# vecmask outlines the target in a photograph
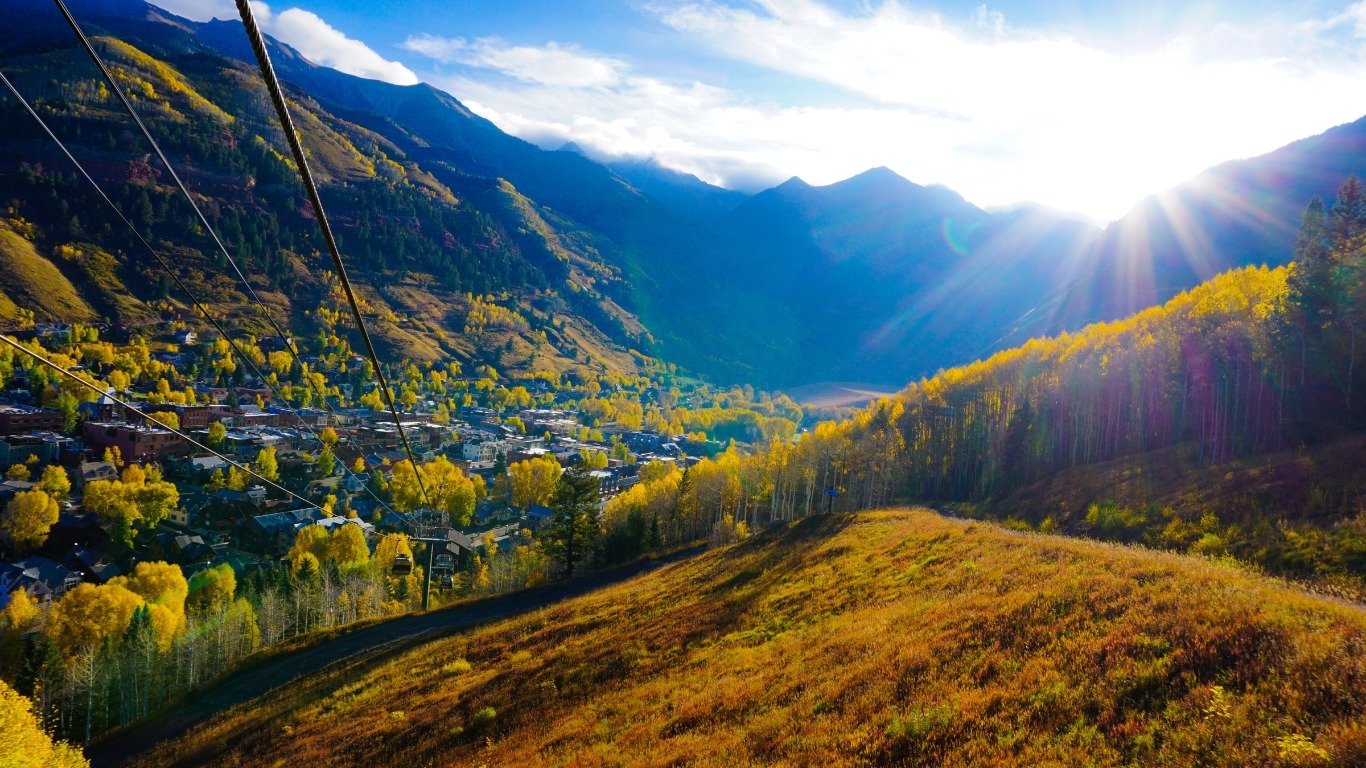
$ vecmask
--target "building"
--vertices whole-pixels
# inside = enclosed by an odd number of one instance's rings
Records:
[[[254,516],[246,523],[243,531],[241,544],[244,548],[269,556],[284,555],[292,547],[300,529],[326,518],[326,514],[318,507],[305,508]]]
[[[112,387],[107,393],[94,402],[83,402],[77,408],[89,421],[101,421],[105,422],[126,420],[128,410],[114,399]]]
[[[165,457],[185,452],[187,443],[173,431],[160,427],[119,422],[87,422],[85,426],[85,436],[87,445],[98,452],[108,448],[118,448],[124,461],[158,460]]]
[[[361,528],[367,543],[372,543],[376,535],[376,530],[374,525],[358,518],[350,518],[338,516],[328,518],[324,518],[316,522],[316,524],[322,526],[331,533],[335,533],[336,529],[343,525],[355,525]]]
[[[74,478],[77,493],[81,493],[87,483],[97,480],[116,480],[121,476],[113,463],[102,461],[95,462],[82,462],[79,466]]]
[[[53,432],[18,435],[6,436],[0,440],[0,467],[27,462],[32,456],[38,462],[45,464],[58,463],[62,461],[64,452],[76,453],[80,449],[75,439]]]
[[[169,411],[177,414],[181,430],[185,431],[193,429],[207,428],[211,422],[220,420],[231,415],[231,410],[225,406],[204,405],[158,404],[145,412],[150,413]]]
[[[0,436],[41,432],[58,431],[63,427],[64,416],[57,411],[17,405],[0,405]]]
[[[489,440],[477,442],[467,441],[462,444],[462,456],[465,460],[475,462],[488,462],[495,461],[498,455],[506,453],[507,446],[503,441],[495,440]]]

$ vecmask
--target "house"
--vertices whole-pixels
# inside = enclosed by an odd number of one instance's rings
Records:
[[[192,345],[197,342],[198,336],[194,331],[188,329],[177,332],[174,337],[177,343],[185,345]]]
[[[17,494],[33,489],[38,484],[28,481],[8,480],[0,481],[0,510]]]
[[[213,471],[221,469],[226,472],[231,463],[217,455],[208,455],[206,456],[198,456],[189,458],[185,463],[185,468],[190,471],[204,475],[210,475]]]
[[[78,546],[69,550],[62,560],[63,565],[80,574],[84,581],[99,584],[107,583],[111,579],[124,574],[122,570],[108,553],[88,547]]]
[[[49,604],[53,599],[53,592],[35,574],[15,564],[7,563],[0,563],[0,610],[8,606],[12,594],[22,588],[39,606]]]
[[[376,530],[374,525],[358,518],[350,518],[335,516],[334,517],[319,519],[315,524],[323,527],[331,533],[334,533],[336,529],[343,525],[356,525],[360,527],[365,536],[367,543],[373,542],[376,534]]]
[[[506,453],[506,444],[500,440],[488,440],[476,442],[466,439],[463,444],[462,451],[462,457],[469,461],[495,461],[498,455]]]
[[[528,527],[535,531],[541,530],[550,520],[555,512],[551,509],[542,505],[534,505],[525,513],[525,519]]]
[[[201,536],[173,531],[164,531],[157,534],[148,546],[148,553],[155,559],[182,565],[194,563],[208,563],[216,559],[216,554]]]
[[[291,337],[271,336],[267,336],[258,340],[257,346],[263,352],[268,354],[272,352],[286,351],[294,345]]]
[[[218,490],[214,500],[227,503],[242,502],[249,503],[256,507],[260,507],[265,501],[267,494],[266,489],[260,485],[251,485],[241,491],[237,491],[225,488]]]
[[[299,529],[326,518],[326,514],[318,507],[298,509],[255,516],[246,522],[242,535],[241,547],[269,556],[278,556],[286,554],[293,545]]]
[[[82,462],[79,466],[74,479],[77,493],[82,492],[86,484],[95,480],[115,480],[119,478],[119,472],[113,463],[104,461],[96,461],[92,462]]]
[[[126,408],[114,399],[114,392],[111,388],[95,402],[83,402],[78,406],[78,410],[88,421],[97,422],[109,422],[125,420],[127,415]]]
[[[24,570],[26,575],[30,575],[49,589],[54,599],[59,598],[83,582],[80,574],[55,561],[39,556],[32,556],[13,564]]]
[[[100,549],[106,547],[110,540],[110,534],[103,523],[107,524],[107,519],[93,513],[79,513],[71,511],[64,511],[59,514],[58,521],[51,527],[44,549],[49,552],[68,552],[77,548]],[[63,557],[63,563],[73,568]]]

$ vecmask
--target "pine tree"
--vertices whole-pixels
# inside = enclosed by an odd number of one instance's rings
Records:
[[[564,471],[551,498],[550,506],[553,512],[542,534],[546,552],[563,566],[563,573],[566,578],[572,575],[575,567],[585,559],[599,533],[599,525],[597,520],[599,488],[598,480],[582,467],[577,466]]]

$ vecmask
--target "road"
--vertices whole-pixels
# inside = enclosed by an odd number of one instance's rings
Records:
[[[162,742],[176,737],[232,707],[252,701],[281,686],[329,668],[387,655],[432,639],[546,607],[636,577],[700,554],[705,549],[695,548],[574,579],[422,614],[407,615],[359,629],[350,634],[268,660],[259,666],[231,676],[189,695],[174,708],[139,726],[116,733],[85,748],[93,768],[112,768],[141,754]]]

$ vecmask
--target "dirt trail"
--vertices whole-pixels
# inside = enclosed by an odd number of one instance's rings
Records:
[[[696,548],[571,580],[428,613],[409,615],[363,628],[344,636],[273,659],[190,695],[172,710],[130,730],[118,732],[85,748],[93,768],[113,768],[237,705],[247,703],[279,687],[329,668],[386,656],[436,638],[480,625],[542,608],[645,574],[701,553],[704,549]]]

